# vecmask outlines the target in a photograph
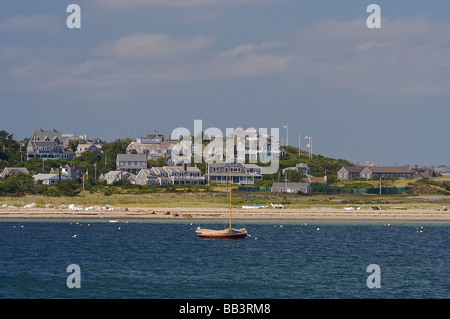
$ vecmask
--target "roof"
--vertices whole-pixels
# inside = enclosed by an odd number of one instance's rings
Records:
[[[273,182],[272,188],[299,188],[299,189],[303,188],[307,188],[311,185],[309,183],[305,183],[297,182],[299,183],[290,182],[286,183],[282,182],[275,182],[274,184]]]
[[[48,174],[40,173],[35,175],[32,177],[36,180],[44,180],[58,178],[58,174]],[[62,175],[60,177],[61,180],[66,179],[66,177]]]
[[[127,150],[135,150],[140,154],[144,153],[144,151],[148,152],[149,154],[156,153],[153,151],[159,150],[163,153],[160,154],[162,154],[168,150],[172,144],[176,143],[172,141],[165,141],[158,144],[147,144],[136,142],[132,142],[127,146]]]
[[[147,155],[143,154],[117,154],[117,161],[147,161]]]
[[[373,173],[399,173],[410,174],[414,171],[410,168],[405,166],[369,166],[365,167],[368,169]]]
[[[231,166],[232,167],[243,166],[247,169],[253,168],[254,169],[261,169],[261,167],[255,164],[246,164],[239,161],[235,162],[231,162],[233,163],[228,162],[218,163],[216,162],[212,163],[208,163],[209,167],[227,167]]]
[[[31,143],[33,143],[36,147],[41,146],[53,146],[57,147],[59,144],[55,141],[31,141]]]
[[[123,172],[119,171],[109,171],[109,172],[105,174],[105,177],[109,175],[117,175]]]
[[[176,172],[185,172],[185,171],[182,166],[165,166],[163,167],[166,171],[168,170]]]
[[[254,176],[258,177],[263,175],[262,174],[254,173],[247,173],[231,172],[231,176],[235,177],[240,176],[247,176],[249,177]],[[217,172],[213,172],[215,173],[208,173],[204,175],[207,176],[224,176],[229,177],[230,175],[230,173],[228,172],[221,172],[223,173]]]
[[[34,136],[40,141],[44,141],[48,140],[51,141],[55,141],[57,138],[61,144],[63,140],[63,138],[60,132],[54,129],[53,130],[45,131],[43,129],[39,129],[34,132]]]
[[[342,170],[342,168],[346,170],[350,173],[359,173],[367,166],[345,166],[341,168]]]
[[[3,169],[5,170],[0,171],[0,174],[3,172],[5,175],[16,174],[21,172],[27,174],[29,174],[29,172],[27,168],[23,167],[6,167]]]

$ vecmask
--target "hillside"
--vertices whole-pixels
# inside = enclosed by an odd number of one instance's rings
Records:
[[[281,169],[294,166],[299,163],[303,163],[307,164],[310,169],[311,175],[316,176],[324,176],[325,174],[330,175],[336,175],[337,171],[343,166],[354,166],[354,164],[344,159],[336,159],[328,157],[321,155],[313,155],[312,159],[308,158],[308,152],[301,150],[301,154],[300,156],[298,148],[291,146],[287,146],[282,148],[286,151],[286,155],[280,158],[280,167]]]

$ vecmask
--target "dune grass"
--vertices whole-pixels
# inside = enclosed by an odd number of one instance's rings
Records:
[[[19,197],[0,197],[0,208],[3,204],[21,206],[32,203],[36,203],[38,207],[43,207],[47,204],[52,204],[56,207],[62,204],[68,205],[72,204],[88,206],[100,206],[111,205],[119,207],[147,207],[151,208],[164,207],[201,207],[226,208],[229,204],[229,195],[224,191],[200,192],[182,192],[138,194],[115,194],[108,196],[102,193],[94,193],[83,191],[78,196],[72,197],[63,196],[59,197],[52,197],[40,195],[27,195]],[[450,207],[450,197],[438,197],[433,199],[400,195],[363,195],[359,194],[323,195],[278,194],[278,202],[284,204],[286,208],[300,208],[325,207],[342,208],[348,206],[360,206],[364,208],[371,206],[381,206],[383,209],[396,206],[401,206],[411,209],[435,208]],[[237,208],[246,203],[262,204],[269,205],[277,202],[277,195],[270,193],[252,193],[249,199],[249,193],[232,192],[232,205]]]

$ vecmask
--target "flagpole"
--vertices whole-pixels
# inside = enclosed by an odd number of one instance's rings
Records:
[[[288,143],[288,124],[286,124],[286,146],[290,145]]]
[[[311,160],[311,135],[309,138],[309,157]]]
[[[300,149],[301,141],[301,137],[299,133],[299,140],[298,138],[299,144],[299,158],[301,155],[301,147]]]

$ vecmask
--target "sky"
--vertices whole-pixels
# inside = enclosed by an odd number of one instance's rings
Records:
[[[8,0],[0,3],[0,128],[14,134],[18,140],[31,136],[36,129],[57,129],[63,133],[98,137],[106,141],[127,137],[142,137],[156,130],[167,136],[178,126],[194,131],[194,120],[202,120],[203,129],[216,127],[225,132],[227,128],[278,128],[285,143],[287,131],[280,126],[288,123],[289,145],[306,147],[305,135],[313,136],[313,153],[358,162],[372,161],[384,165],[450,165],[450,0],[427,1],[295,0],[63,0],[17,1]],[[373,3],[380,6],[381,28],[368,28],[366,7]],[[79,5],[81,28],[68,28],[67,19],[71,14],[66,8],[73,3]]]

